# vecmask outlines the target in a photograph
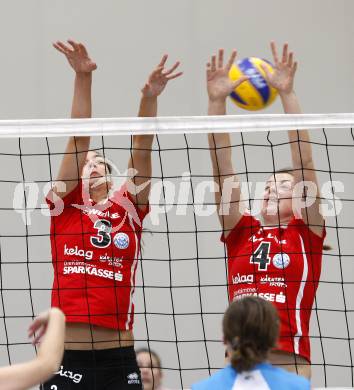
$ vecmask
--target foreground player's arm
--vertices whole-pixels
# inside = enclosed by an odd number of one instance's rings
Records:
[[[239,205],[241,192],[237,177],[232,163],[232,159],[230,135],[227,133],[217,133],[208,135],[209,146],[212,163],[214,180],[216,185],[215,192],[215,201],[217,205],[219,219],[226,236],[242,217]],[[207,88],[209,100],[208,103],[208,115],[226,115],[226,99],[231,92],[248,77],[244,77],[235,82],[231,81],[228,75],[231,67],[235,60],[237,53],[233,51],[227,64],[223,63],[224,52],[221,48],[218,54],[218,58],[214,55],[211,60],[207,65]]]
[[[75,72],[74,96],[73,97],[71,118],[87,118],[91,117],[92,110],[91,95],[92,73],[96,68],[96,64],[91,60],[84,45],[73,41],[69,40],[70,47],[61,42],[56,42],[53,45],[57,50],[65,55],[70,65]],[[65,183],[66,187],[65,191],[60,191],[54,186],[54,191],[62,198],[76,187],[81,176],[83,167],[85,163],[87,153],[90,143],[90,137],[70,137],[66,149],[65,154],[62,160],[56,181],[60,181]]]
[[[322,235],[324,221],[320,211],[320,192],[312,155],[312,149],[308,130],[293,130],[288,132],[288,134],[291,150],[292,160],[294,172],[295,183],[300,183],[303,181],[311,182],[315,187],[314,199],[305,199],[309,205],[305,208],[301,208],[302,217],[305,223],[307,223],[312,231],[318,235]],[[294,90],[294,79],[298,63],[294,61],[293,53],[288,51],[288,44],[284,45],[281,59],[279,59],[276,47],[273,41],[271,45],[275,66],[275,70],[273,74],[266,70],[268,81],[272,86],[278,90],[285,113],[290,114],[301,114],[301,110],[299,102]],[[303,191],[300,191],[300,197]]]
[[[36,385],[49,379],[59,367],[63,354],[64,348],[65,316],[58,308],[54,308],[40,315],[34,320],[29,329],[29,334],[30,338],[37,331],[35,341],[42,339],[36,358],[29,362],[2,368],[0,368],[0,390],[24,390]]]
[[[143,208],[147,206],[150,190],[150,183],[152,171],[151,162],[151,151],[154,135],[137,135],[133,137],[133,148],[129,164],[129,168],[134,168],[136,171],[133,181],[134,181],[135,189],[132,194],[134,200],[138,207]],[[157,114],[157,101],[158,97],[163,91],[169,81],[182,75],[182,72],[174,73],[179,65],[178,61],[169,69],[164,69],[168,56],[164,55],[161,61],[150,75],[146,84],[142,89],[142,93],[138,117],[155,117]]]

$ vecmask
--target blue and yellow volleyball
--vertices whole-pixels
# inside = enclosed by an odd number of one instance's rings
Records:
[[[238,61],[230,68],[229,76],[231,80],[236,81],[243,76],[249,76],[249,79],[244,82],[235,89],[230,95],[233,102],[238,106],[246,110],[255,111],[263,109],[273,103],[277,96],[277,90],[270,86],[266,80],[265,76],[265,72],[260,65],[263,64],[272,72],[274,71],[272,64],[265,60],[254,57],[249,57]]]

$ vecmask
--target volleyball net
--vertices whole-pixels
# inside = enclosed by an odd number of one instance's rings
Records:
[[[327,242],[332,249],[323,253],[322,271],[311,317],[310,338],[312,353],[313,386],[354,386],[354,235],[354,132],[354,114],[314,115],[267,115],[208,117],[126,118],[109,119],[0,121],[0,298],[0,365],[12,364],[33,356],[34,350],[26,338],[28,324],[36,314],[49,307],[53,276],[50,246],[50,218],[45,196],[55,179],[60,162],[63,157],[68,136],[92,135],[90,150],[96,150],[111,162],[115,186],[120,187],[127,179],[127,164],[132,153],[132,134],[156,134],[152,149],[151,212],[144,222],[143,249],[139,258],[135,294],[135,318],[134,333],[137,347],[147,346],[161,354],[166,384],[173,388],[186,388],[224,365],[224,347],[222,343],[221,320],[228,303],[227,286],[227,254],[220,240],[221,230],[215,205],[213,172],[206,133],[231,132],[233,162],[241,184],[241,189],[246,205],[256,216],[266,179],[278,170],[292,165],[287,130],[309,129],[316,171],[321,189],[322,212],[326,219]]]

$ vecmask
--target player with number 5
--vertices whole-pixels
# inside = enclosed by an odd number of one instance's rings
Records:
[[[228,289],[230,302],[246,296],[259,296],[272,302],[278,310],[281,324],[279,343],[270,356],[270,361],[274,364],[308,377],[311,376],[309,330],[310,316],[320,276],[323,245],[325,234],[324,221],[320,211],[320,196],[312,156],[312,151],[308,131],[288,131],[293,167],[275,172],[266,180],[261,211],[262,223],[249,213],[243,212],[240,207],[240,187],[232,161],[230,134],[209,134],[209,141],[214,179],[217,186],[215,195],[219,213],[219,218],[223,229],[222,240],[226,245],[228,257]],[[288,51],[288,44],[284,45],[282,55],[279,59],[275,44],[271,42],[271,47],[274,59],[274,72],[270,73],[268,69],[264,68],[268,84],[278,91],[285,113],[298,115],[301,111],[293,87],[297,64],[294,60],[293,53]],[[226,98],[244,79],[235,82],[230,80],[228,74],[236,56],[235,50],[225,66],[223,59],[224,51],[220,50],[217,56],[213,56],[207,66],[207,86],[209,98],[208,115],[226,115]],[[312,192],[305,193],[304,182],[311,187]]]

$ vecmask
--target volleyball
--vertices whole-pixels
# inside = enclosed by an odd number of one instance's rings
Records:
[[[262,64],[268,68],[272,73],[274,70],[272,64],[265,60],[254,57],[249,57],[238,61],[230,68],[229,76],[231,80],[236,81],[243,76],[249,76],[249,79],[244,82],[235,89],[230,95],[233,102],[238,106],[246,110],[255,111],[263,109],[273,103],[277,96],[277,90],[269,85],[265,77],[265,72],[262,67]]]

